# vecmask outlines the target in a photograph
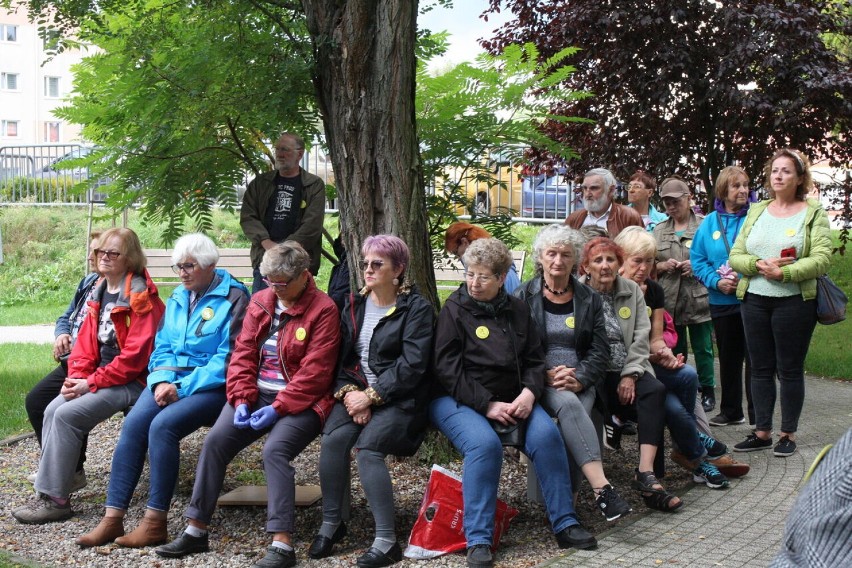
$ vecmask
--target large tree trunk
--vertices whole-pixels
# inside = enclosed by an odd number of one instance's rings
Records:
[[[351,267],[360,257],[360,246],[367,236],[383,233],[396,234],[408,244],[413,258],[406,277],[418,284],[424,296],[438,306],[427,227],[425,200],[415,120],[415,41],[417,0],[302,0],[315,52],[315,85],[336,180],[343,237]],[[362,274],[353,269],[358,286],[363,285]]]

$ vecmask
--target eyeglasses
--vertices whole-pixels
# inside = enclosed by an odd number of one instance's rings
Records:
[[[276,145],[275,150],[279,152],[290,152],[299,150],[299,148],[290,148],[283,146],[277,146]]]
[[[645,189],[645,185],[636,183],[632,183],[628,185],[628,189]]]
[[[196,263],[181,263],[183,264],[178,263],[171,266],[172,270],[178,275],[182,270],[188,273],[193,272],[198,264]]]
[[[296,278],[292,278],[288,281],[284,282],[274,282],[264,277],[263,281],[266,285],[274,290],[283,290],[287,288],[287,286]]]
[[[105,257],[107,260],[112,261],[116,260],[122,253],[115,251],[109,251],[95,248],[94,253],[97,257]]]
[[[596,193],[603,190],[603,186],[593,185],[580,185],[577,189],[581,192],[589,191],[590,192]]]
[[[487,284],[492,281],[497,279],[497,275],[485,275],[466,272],[465,275],[465,279],[472,282],[476,283]]]
[[[380,260],[375,260],[369,261],[363,260],[359,262],[359,266],[362,271],[366,271],[369,267],[375,272],[379,271],[384,265],[384,261]]]

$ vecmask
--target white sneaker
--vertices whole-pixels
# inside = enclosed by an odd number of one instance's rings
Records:
[[[27,476],[26,479],[29,483],[34,484],[38,473],[38,471],[35,472]]]

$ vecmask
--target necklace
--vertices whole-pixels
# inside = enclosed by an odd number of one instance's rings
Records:
[[[553,294],[559,296],[568,292],[571,288],[570,281],[565,289],[559,290],[555,290],[550,287],[547,283],[543,277],[543,284],[544,288]]]

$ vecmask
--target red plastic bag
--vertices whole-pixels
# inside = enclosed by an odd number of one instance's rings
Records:
[[[466,549],[466,541],[463,528],[463,500],[461,479],[455,474],[438,465],[433,464],[427,488],[404,555],[408,558],[419,559],[433,558],[445,554],[460,551]],[[495,519],[493,550],[497,548],[503,534],[508,528],[510,522],[519,512],[498,498]]]

